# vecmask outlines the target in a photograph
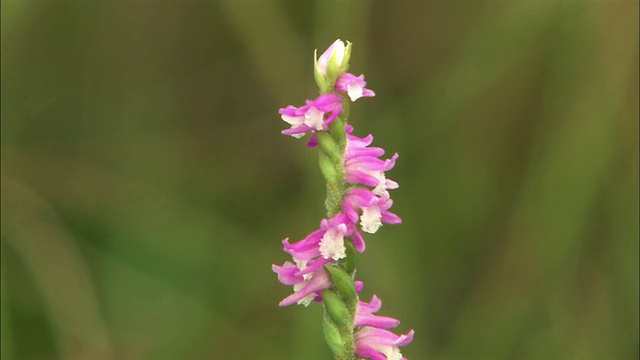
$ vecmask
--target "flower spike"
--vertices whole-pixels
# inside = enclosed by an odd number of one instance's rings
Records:
[[[292,259],[281,265],[271,265],[281,284],[293,286],[293,293],[278,303],[281,307],[297,304],[307,306],[314,302],[322,302],[324,307],[323,328],[324,337],[336,359],[403,360],[399,347],[409,344],[413,338],[413,330],[404,335],[397,335],[387,329],[397,327],[399,321],[391,317],[375,315],[383,304],[375,294],[369,302],[360,301],[359,295],[364,283],[355,279],[358,253],[365,252],[366,245],[360,229],[366,233],[376,233],[383,224],[400,224],[402,220],[389,210],[393,204],[389,191],[398,188],[398,184],[386,177],[386,172],[394,168],[398,153],[384,160],[385,150],[371,145],[374,139],[372,135],[361,138],[353,135],[353,127],[347,124],[350,103],[364,97],[372,97],[376,94],[366,87],[364,75],[356,76],[347,72],[351,53],[351,43],[336,40],[328,49],[314,59],[314,75],[321,94],[313,100],[307,100],[302,107],[288,106],[279,110],[282,120],[291,126],[281,133],[298,139],[310,133],[306,147],[318,149],[320,170],[327,183],[326,218],[322,219],[318,228],[297,242],[290,242],[288,237],[282,240],[283,249]]]

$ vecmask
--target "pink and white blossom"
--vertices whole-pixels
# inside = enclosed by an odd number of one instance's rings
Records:
[[[323,219],[318,230],[314,231],[301,240],[293,244],[289,243],[288,239],[283,240],[284,250],[292,256],[297,262],[304,261],[308,261],[299,271],[296,275],[303,275],[314,272],[319,268],[330,262],[344,258],[346,255],[346,249],[344,243],[345,237],[349,237],[357,251],[362,252],[365,248],[364,240],[353,222],[344,213],[338,213],[330,219]]]
[[[278,305],[282,307],[291,305],[295,303],[307,306],[313,301],[321,301],[321,291],[331,288],[332,284],[330,279],[325,269],[321,267],[312,273],[310,273],[305,276],[296,274],[300,272],[299,266],[287,261],[282,266],[272,265],[272,270],[278,274],[279,281],[285,285],[292,285],[294,288],[294,293],[281,301]]]
[[[361,229],[368,233],[375,233],[383,223],[392,224],[400,224],[401,220],[397,215],[388,211],[394,203],[390,198],[389,193],[385,191],[382,195],[378,196],[371,190],[364,188],[356,187],[347,191],[343,203],[343,210],[345,214],[353,223],[357,222],[359,216]]]
[[[364,75],[356,76],[352,74],[348,73],[344,73],[338,77],[335,86],[336,90],[338,90],[347,93],[352,102],[353,102],[362,97],[371,97],[375,96],[375,93],[369,89],[365,89],[366,83],[364,79]]]
[[[370,302],[359,301],[356,310],[354,323],[356,342],[356,355],[360,357],[365,357],[375,360],[399,360],[404,359],[398,347],[407,345],[412,341],[414,332],[412,329],[407,335],[397,335],[387,329],[396,327],[400,322],[396,319],[389,317],[373,315],[374,313],[380,311],[382,304],[381,300],[374,294]]]
[[[397,335],[388,330],[372,327],[361,327],[356,333],[356,355],[360,357],[365,357],[374,360],[406,360],[400,351],[399,347],[405,346],[412,342],[414,333],[413,329],[407,334],[401,335]]]
[[[331,287],[331,282],[325,270],[324,265],[346,257],[345,237],[349,237],[354,244],[354,248],[361,252],[365,250],[364,240],[353,222],[344,213],[339,213],[329,219],[322,219],[320,228],[314,231],[298,242],[290,243],[288,237],[282,241],[285,251],[291,255],[294,263],[287,261],[281,266],[273,265],[272,270],[277,273],[280,283],[294,286],[294,293],[280,302],[280,306],[286,306],[296,303],[307,306],[311,301],[321,301],[321,291]],[[357,284],[361,290],[362,283]]]
[[[324,94],[313,100],[307,100],[305,105],[297,108],[291,105],[279,110],[282,120],[291,125],[291,129],[283,130],[281,133],[285,135],[289,135],[296,138],[300,138],[308,132],[321,131],[326,131],[328,127],[343,111],[342,97],[336,94]]]
[[[373,136],[369,135],[364,138],[360,138],[348,133],[344,159],[346,182],[354,184],[360,184],[373,187],[373,193],[380,196],[388,190],[399,188],[397,183],[385,177],[385,172],[390,170],[395,166],[395,162],[398,157],[397,153],[393,155],[390,159],[384,160],[378,158],[384,154],[384,150],[377,147],[369,147],[373,140]],[[348,126],[346,131],[351,132],[353,128]]]
[[[361,327],[365,326],[388,329],[396,327],[400,322],[396,319],[389,317],[375,315],[372,313],[378,312],[381,308],[382,304],[381,300],[376,296],[374,295],[369,303],[359,301],[356,311],[354,327]]]

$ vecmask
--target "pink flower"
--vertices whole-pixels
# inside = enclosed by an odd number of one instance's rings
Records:
[[[349,237],[358,251],[364,251],[364,240],[354,224],[349,219],[346,215],[339,213],[330,219],[323,219],[319,229],[314,231],[298,242],[291,244],[287,238],[282,241],[285,251],[292,256],[294,263],[286,261],[282,266],[272,265],[273,271],[278,274],[278,278],[281,283],[294,286],[294,293],[281,302],[279,306],[286,306],[296,303],[307,306],[311,301],[321,301],[321,291],[331,287],[331,282],[324,268],[326,264],[346,257],[345,237]],[[357,286],[361,289],[363,284],[360,282]]]
[[[374,187],[373,193],[380,196],[389,190],[398,188],[398,184],[392,180],[386,179],[385,172],[393,168],[398,157],[397,153],[393,155],[391,159],[383,160],[378,158],[385,153],[382,148],[374,147],[369,147],[373,140],[373,136],[369,135],[363,139],[350,134],[353,128],[348,125],[347,130],[348,134],[344,161],[345,167],[346,181],[350,183],[359,184]]]
[[[320,73],[326,77],[330,63],[333,60],[338,67],[343,67],[343,62],[345,58],[345,53],[346,47],[343,41],[338,39],[327,48],[320,56],[317,61],[317,66]]]
[[[380,299],[377,296],[373,295],[372,300],[368,303],[361,301],[359,301],[356,312],[354,327],[361,327],[365,326],[388,329],[396,327],[400,322],[396,319],[389,317],[372,315],[381,309],[382,303]]]
[[[300,270],[299,266],[287,261],[282,266],[272,265],[272,270],[278,274],[279,281],[285,285],[293,285],[294,289],[294,293],[281,301],[278,305],[282,307],[291,305],[295,303],[307,306],[313,301],[321,301],[320,295],[322,291],[331,288],[332,284],[330,279],[325,269],[321,267],[312,273],[305,275],[296,275]]]
[[[305,105],[298,108],[292,106],[288,106],[279,110],[282,119],[291,125],[291,129],[283,130],[281,133],[285,135],[290,135],[296,138],[302,137],[305,133],[315,131],[325,131],[330,124],[343,112],[342,99],[339,95],[333,94],[324,94],[313,100],[307,100]]]
[[[398,347],[407,345],[412,341],[414,332],[412,329],[407,335],[397,335],[387,329],[396,327],[400,322],[396,319],[389,317],[379,316],[372,314],[380,310],[382,304],[381,300],[374,295],[369,303],[359,301],[356,311],[354,326],[356,337],[356,355],[360,357],[367,357],[374,360],[399,360],[404,359]]]
[[[364,79],[364,75],[356,76],[350,73],[346,73],[339,76],[336,82],[335,88],[340,91],[347,93],[352,102],[353,102],[362,97],[371,97],[376,96],[374,92],[370,90],[365,88],[366,84]]]
[[[342,213],[338,213],[329,220],[325,219],[321,221],[320,228],[296,243],[290,244],[287,239],[283,240],[284,250],[291,255],[299,266],[299,270],[295,275],[303,275],[311,273],[328,263],[346,257],[346,249],[344,243],[345,237],[349,237],[353,243],[355,249],[361,252],[364,251],[365,246],[362,236],[358,231],[355,225],[347,216]]]
[[[393,224],[397,224],[401,223],[401,219],[396,215],[388,211],[394,203],[390,198],[389,193],[385,191],[382,195],[378,196],[373,191],[363,188],[353,188],[347,191],[343,204],[343,210],[352,223],[356,223],[358,219],[358,214],[360,211],[360,223],[362,230],[368,233],[375,233],[383,223]]]
[[[373,327],[362,327],[356,334],[356,355],[360,357],[365,357],[374,360],[406,360],[400,352],[399,347],[408,345],[413,339],[414,331],[412,330],[408,333],[404,335],[397,335],[390,331]]]

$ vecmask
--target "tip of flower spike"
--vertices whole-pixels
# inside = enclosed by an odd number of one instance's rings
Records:
[[[346,44],[342,40],[338,39],[331,44],[319,57],[316,57],[317,53],[317,49],[314,55],[314,75],[318,86],[322,94],[332,92],[337,79],[341,74],[345,73],[348,69],[351,51],[351,43],[346,40]]]
[[[323,52],[317,60],[317,66],[319,71],[323,76],[327,76],[330,66],[334,65],[341,66],[344,59],[346,47],[343,41],[339,39],[337,39]]]

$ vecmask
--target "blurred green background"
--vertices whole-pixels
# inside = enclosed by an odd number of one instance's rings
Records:
[[[323,213],[324,188],[315,150],[278,132],[286,127],[276,110],[316,96],[312,67],[314,49],[324,50],[336,37],[354,42],[351,72],[364,75],[378,97],[358,101],[350,110],[357,135],[375,134],[375,144],[401,156],[389,177],[399,182],[393,210],[405,220],[401,226],[386,226],[367,239],[368,251],[360,257],[359,278],[365,282],[364,299],[375,293],[385,302],[381,314],[400,318],[399,333],[415,328],[415,341],[402,352],[411,359],[638,359],[638,1],[307,1],[249,0],[208,1],[122,0],[110,1],[4,0],[2,8],[2,359],[331,359],[321,334],[321,306],[278,308],[277,303],[292,291],[279,283],[269,266],[288,260],[279,243],[284,236],[299,239],[316,228]]]

